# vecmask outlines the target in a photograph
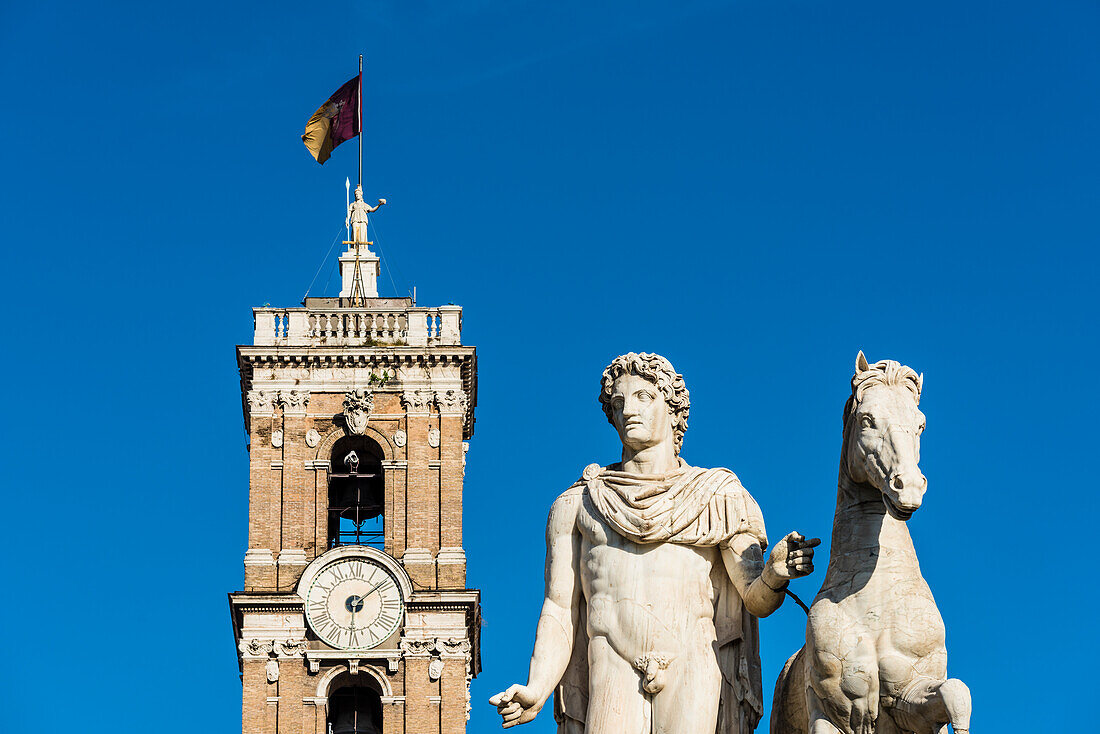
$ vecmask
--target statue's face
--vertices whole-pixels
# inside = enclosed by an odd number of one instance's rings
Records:
[[[363,201],[363,194],[362,189],[357,187],[355,191],[355,200],[358,201]]]
[[[624,446],[636,451],[666,442],[672,442],[674,437],[672,416],[661,392],[655,384],[637,375],[629,374],[618,377],[614,382],[610,403],[612,410],[612,421]]]

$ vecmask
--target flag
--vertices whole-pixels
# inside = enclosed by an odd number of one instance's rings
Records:
[[[307,123],[302,139],[306,147],[317,161],[322,164],[328,159],[333,149],[341,143],[360,134],[360,119],[359,115],[360,95],[360,77],[357,75],[342,86],[314,113]]]

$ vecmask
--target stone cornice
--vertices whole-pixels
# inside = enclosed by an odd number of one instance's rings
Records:
[[[411,596],[406,602],[407,606],[422,609],[455,610],[467,610],[478,605],[480,601],[480,591],[471,589],[465,590],[436,590],[432,591],[418,590],[412,592]],[[230,603],[233,608],[252,612],[259,611],[271,611],[278,612],[300,610],[304,605],[303,599],[296,593],[287,594],[283,593],[275,594],[240,592],[230,593]]]
[[[466,345],[418,347],[299,347],[239,345],[237,351],[239,361],[257,364],[275,362],[289,364],[313,364],[328,363],[380,367],[421,362],[430,363],[464,362],[475,357],[475,347]]]
[[[251,430],[251,415],[253,410],[246,396],[253,388],[253,371],[259,367],[286,366],[368,367],[383,369],[417,365],[427,367],[453,365],[460,369],[460,387],[467,399],[463,431],[463,439],[472,438],[475,420],[474,409],[477,403],[476,347],[462,345],[415,347],[301,347],[238,345],[237,359],[241,383],[242,401],[246,430]],[[398,387],[392,383],[387,386],[377,386],[380,392]],[[267,414],[261,397],[257,406],[262,414]]]

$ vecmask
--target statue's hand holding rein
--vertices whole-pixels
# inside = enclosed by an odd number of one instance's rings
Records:
[[[814,548],[822,543],[819,538],[807,539],[798,532],[791,532],[776,544],[770,553],[769,560],[766,570],[779,579],[781,583],[806,576],[812,573],[814,569],[813,562]],[[768,578],[763,580],[771,587],[776,588],[775,583],[770,583]]]

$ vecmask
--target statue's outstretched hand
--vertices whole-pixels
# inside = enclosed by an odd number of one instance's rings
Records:
[[[534,719],[541,709],[543,703],[526,685],[514,684],[505,691],[497,694],[490,698],[489,702],[496,707],[503,720],[502,727],[507,728],[528,722]]]
[[[814,548],[822,542],[819,538],[813,538],[808,540],[798,532],[791,532],[776,544],[771,551],[768,561],[768,567],[772,574],[783,580],[789,580],[803,577],[812,573],[814,569],[813,562]]]

